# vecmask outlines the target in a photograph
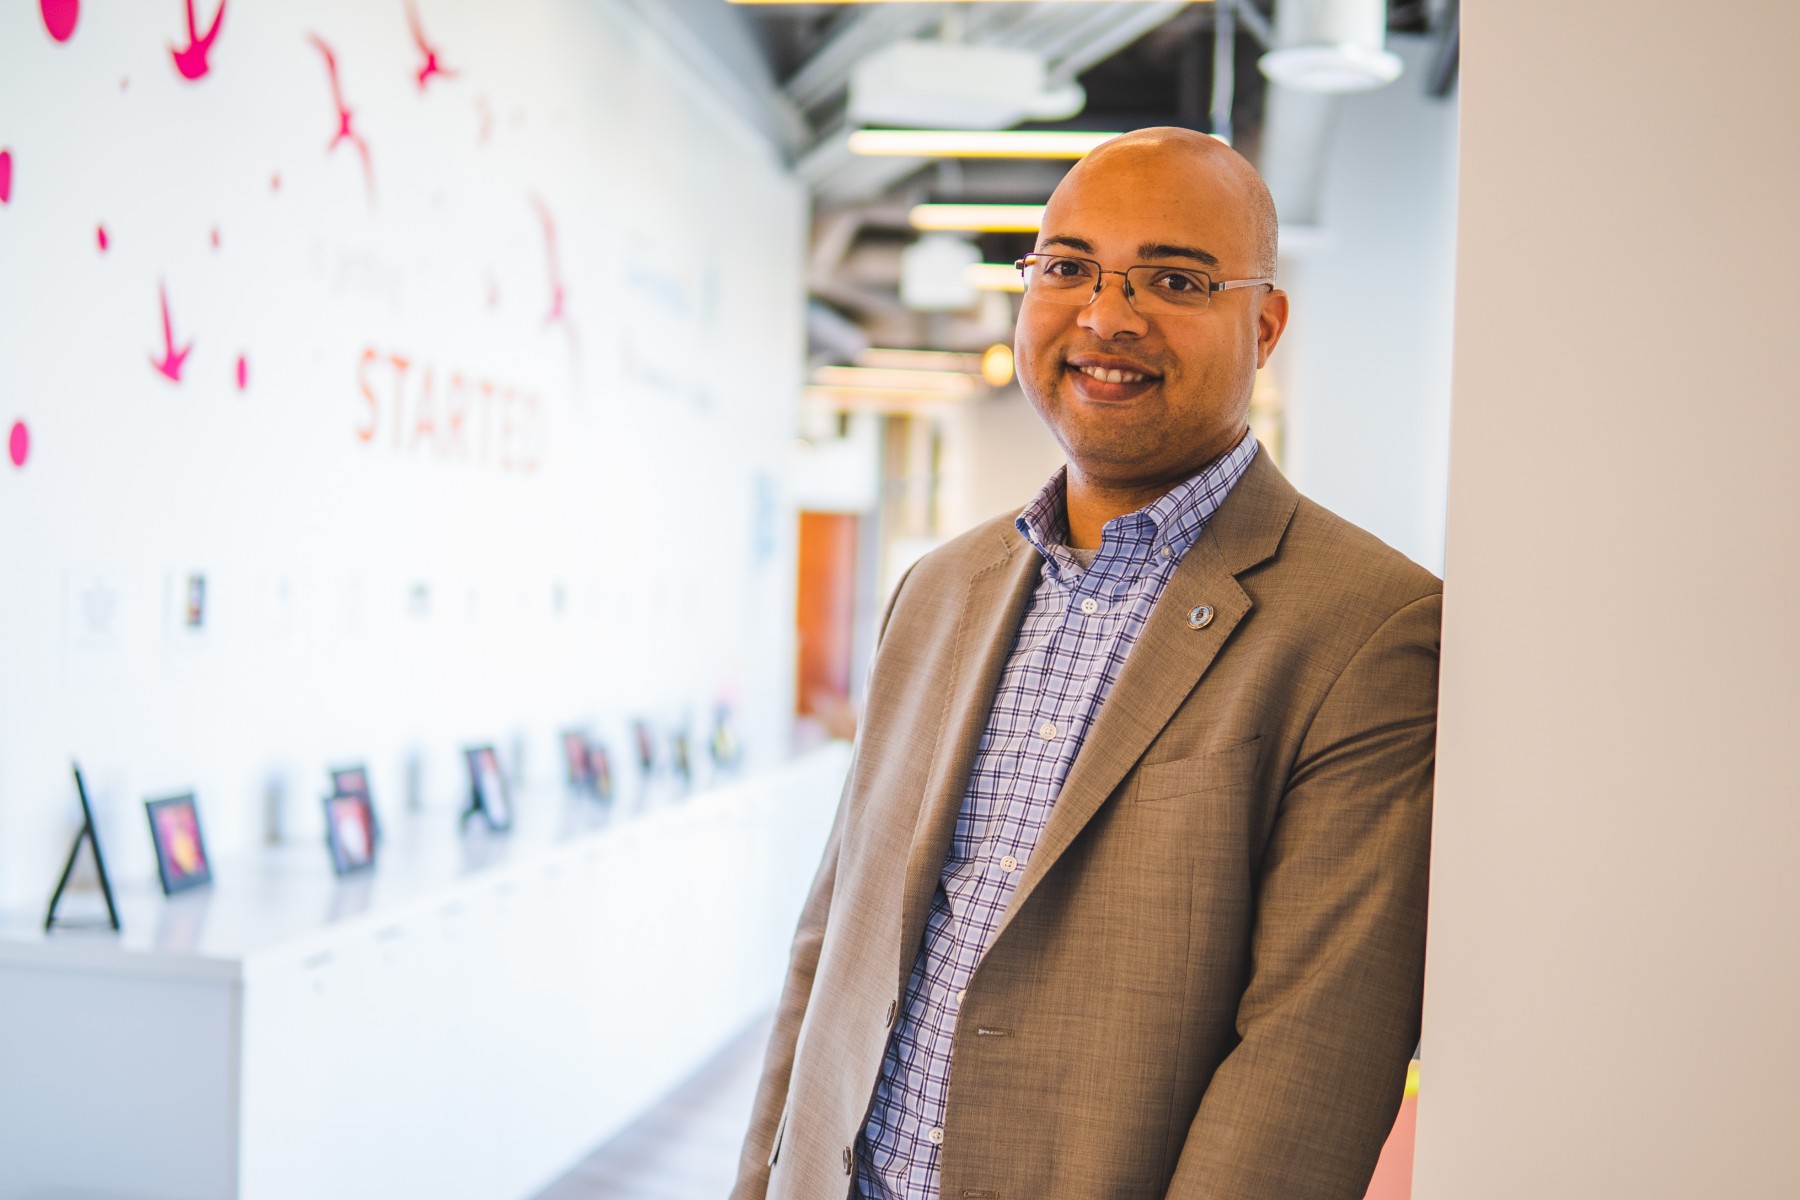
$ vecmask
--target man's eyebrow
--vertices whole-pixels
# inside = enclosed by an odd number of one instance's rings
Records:
[[[1091,244],[1083,239],[1071,236],[1058,235],[1046,238],[1040,243],[1041,247],[1061,246],[1091,255],[1095,252]]]
[[[1183,258],[1195,260],[1211,268],[1217,269],[1221,264],[1217,257],[1202,249],[1185,246],[1162,243],[1143,243],[1138,248],[1138,254],[1141,259],[1154,260],[1173,258]]]

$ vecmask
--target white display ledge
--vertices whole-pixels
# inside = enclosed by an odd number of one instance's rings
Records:
[[[681,1082],[773,1003],[799,906],[821,850],[850,756],[836,744],[776,770],[594,824],[592,808],[558,794],[521,797],[512,834],[458,833],[446,813],[398,814],[385,821],[380,866],[371,874],[334,879],[323,846],[287,846],[217,863],[211,888],[165,899],[153,883],[118,891],[122,934],[64,930],[46,936],[31,913],[0,920],[0,1200],[252,1200],[426,1196],[439,1200],[511,1200],[530,1195]]]

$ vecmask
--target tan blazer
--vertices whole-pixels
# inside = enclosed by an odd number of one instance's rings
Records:
[[[1233,1200],[1360,1200],[1398,1106],[1420,1016],[1441,588],[1431,573],[1299,495],[1261,452],[1176,571],[1089,732],[994,940],[960,1006],[940,1162],[944,1200],[1086,1200],[1169,1197]],[[822,866],[802,917],[733,1198],[844,1198],[894,1014],[917,950],[986,717],[1042,561],[1005,518],[986,523],[921,560],[896,589],[879,641],[858,749]],[[1196,629],[1189,613],[1204,604],[1214,616]]]

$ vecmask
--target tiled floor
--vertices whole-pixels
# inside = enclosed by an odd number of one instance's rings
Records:
[[[535,1199],[540,1200],[723,1200],[730,1191],[770,1025],[760,1021],[661,1105],[599,1149]]]

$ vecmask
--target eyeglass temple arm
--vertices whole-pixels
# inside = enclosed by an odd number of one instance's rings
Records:
[[[1218,282],[1211,283],[1211,292],[1219,292],[1239,288],[1268,284],[1272,285],[1275,280],[1271,277],[1260,277]]]

